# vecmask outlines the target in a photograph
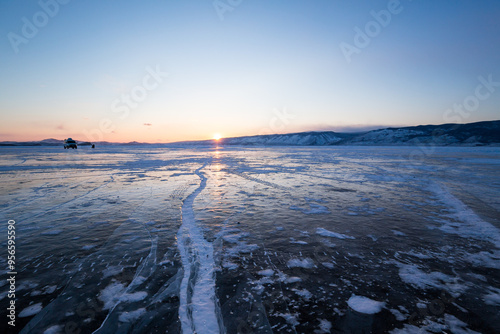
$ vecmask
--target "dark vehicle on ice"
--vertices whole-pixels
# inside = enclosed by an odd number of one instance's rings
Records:
[[[69,138],[64,140],[64,149],[68,149],[70,148],[74,149],[77,149],[77,145],[76,141],[71,138]]]

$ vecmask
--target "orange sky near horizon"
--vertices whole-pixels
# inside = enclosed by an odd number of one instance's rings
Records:
[[[341,132],[376,128],[451,123],[467,123],[497,119],[500,102],[500,68],[497,63],[500,50],[499,0],[449,2],[443,1],[395,1],[391,10],[386,0],[349,2],[321,0],[315,2],[254,0],[242,2],[222,15],[210,1],[82,1],[50,2],[58,5],[57,14],[48,15],[42,1],[0,1],[0,29],[5,37],[0,45],[0,116],[0,141],[35,141],[49,138],[62,139],[70,137],[80,141],[139,142],[159,143],[212,139],[216,132],[224,137],[331,130]],[[34,22],[33,18],[47,18],[47,22]]]

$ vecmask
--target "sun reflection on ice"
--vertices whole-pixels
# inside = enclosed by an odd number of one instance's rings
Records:
[[[216,171],[220,171],[222,168],[222,164],[220,163],[221,159],[221,152],[219,151],[219,147],[217,146],[214,151],[212,156],[213,160],[212,162],[213,166]]]

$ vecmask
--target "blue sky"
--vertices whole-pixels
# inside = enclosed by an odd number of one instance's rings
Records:
[[[23,1],[5,0],[0,3],[1,58],[0,67],[0,140],[30,140],[71,137],[86,140],[165,142],[212,138],[215,133],[230,136],[315,130],[341,130],[370,127],[467,122],[499,119],[500,92],[500,42],[500,1],[483,1],[296,1],[245,0],[239,1],[87,1],[67,0]],[[356,30],[368,35],[369,45],[356,44]],[[490,86],[479,88],[482,99],[474,98],[479,85],[489,81]],[[358,49],[347,57],[342,45]],[[374,18],[373,12],[386,20],[383,25]],[[30,31],[25,24],[32,25],[37,31]],[[468,102],[468,110],[459,109]]]

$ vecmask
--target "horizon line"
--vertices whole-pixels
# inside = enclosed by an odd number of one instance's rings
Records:
[[[296,132],[265,134],[257,134],[228,137],[222,137],[217,140],[213,138],[193,140],[186,140],[167,142],[141,142],[134,140],[126,142],[116,142],[104,140],[92,142],[87,140],[76,140],[81,143],[99,143],[122,144],[128,144],[132,143],[143,144],[170,144],[192,142],[204,142],[213,141],[217,142],[224,139],[228,139],[248,137],[283,135],[289,135],[313,132],[330,132],[342,134],[347,133],[353,134],[358,133],[367,133],[373,131],[387,129],[408,128],[424,126],[461,125],[479,123],[500,121],[500,119],[496,120],[479,121],[467,123],[451,123],[429,124],[423,124],[410,126],[406,125],[396,126],[360,126],[358,131],[346,131],[324,130],[311,130]],[[64,141],[64,140],[73,137],[68,137],[64,139],[48,138],[37,140],[18,141],[12,140],[5,140],[0,142],[1,143],[31,143],[52,140]],[[344,128],[355,128],[353,127],[345,126]],[[364,128],[366,130],[360,130]]]

